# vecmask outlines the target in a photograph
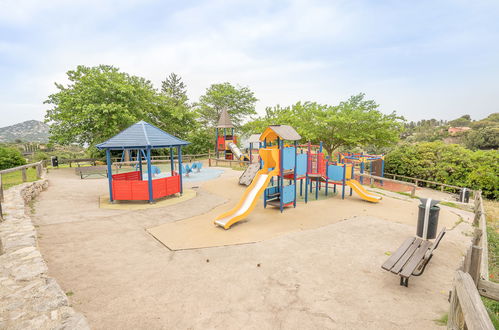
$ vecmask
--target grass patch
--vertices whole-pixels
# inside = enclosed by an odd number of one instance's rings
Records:
[[[458,215],[459,219],[454,223],[454,226],[449,230],[453,230],[454,229],[465,220],[464,219],[462,216]]]
[[[448,313],[444,313],[440,318],[434,320],[435,323],[440,326],[446,326],[448,322]]]
[[[69,297],[74,295],[75,294],[71,291],[67,291],[69,292],[66,292],[66,295]]]
[[[420,198],[416,196],[412,196],[412,194],[411,193],[403,192],[399,192],[395,191],[395,193],[409,197],[415,199]]]
[[[499,302],[494,300],[483,297],[482,296],[482,300],[486,308],[490,318],[493,324],[495,329],[499,329]]]
[[[5,189],[7,189],[16,185],[23,183],[22,179],[22,175],[21,171],[18,171],[9,173],[2,175],[2,181],[4,190]],[[27,178],[27,182],[32,182],[37,180],[37,176],[36,175],[37,173],[35,168],[30,168],[26,170]]]

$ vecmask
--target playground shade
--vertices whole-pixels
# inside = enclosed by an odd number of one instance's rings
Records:
[[[216,218],[215,223],[225,229],[227,229],[235,223],[247,217],[254,209],[258,199],[265,190],[269,183],[271,178],[275,175],[278,175],[278,170],[274,170],[268,173],[267,174],[267,169],[263,169],[258,171],[250,186],[246,190],[239,202],[234,208]]]
[[[377,203],[382,199],[382,197],[376,194],[369,192],[357,181],[353,179],[346,181],[346,184],[350,187],[363,199],[370,202]]]

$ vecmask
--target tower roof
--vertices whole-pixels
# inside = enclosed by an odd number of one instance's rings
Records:
[[[301,137],[294,128],[288,125],[272,125],[267,127],[267,129],[261,134],[260,139],[262,141],[266,139],[269,141],[275,141],[278,137],[282,140],[296,141],[301,139]]]
[[[231,121],[230,116],[226,108],[223,108],[220,115],[218,123],[216,127],[219,128],[233,128],[234,126]]]

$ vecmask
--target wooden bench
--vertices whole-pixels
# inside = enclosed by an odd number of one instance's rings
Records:
[[[398,249],[382,266],[383,269],[391,272],[400,276],[400,285],[407,287],[411,275],[418,276],[422,275],[427,265],[431,259],[434,251],[438,246],[442,238],[445,234],[445,228],[440,232],[434,242],[415,237],[408,238]]]
[[[107,166],[89,166],[87,167],[79,167],[75,168],[75,174],[80,176],[81,180],[82,179],[86,178],[92,175],[99,175],[105,177],[107,177]]]

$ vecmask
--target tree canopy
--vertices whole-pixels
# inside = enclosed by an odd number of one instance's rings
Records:
[[[25,158],[24,158],[19,150],[12,148],[4,147],[0,147],[0,170],[6,169],[26,164]]]
[[[187,133],[186,128],[195,125],[195,116],[187,104],[185,95],[178,94],[178,89],[170,93],[169,85],[185,88],[174,75],[169,83],[161,94],[154,88],[151,82],[143,78],[127,74],[112,66],[100,65],[96,67],[77,66],[76,70],[71,70],[66,73],[70,84],[64,85],[56,82],[58,92],[49,96],[45,103],[53,107],[46,112],[45,120],[51,124],[50,131],[52,141],[62,144],[69,144],[74,143],[91,146],[104,141],[127,127],[140,120],[145,120],[179,137],[185,137]]]
[[[250,132],[261,132],[266,126],[274,124],[285,124],[293,126],[304,139],[316,143],[322,141],[325,149],[329,154],[341,147],[351,147],[368,146],[381,147],[390,145],[397,141],[403,126],[403,118],[393,113],[387,115],[379,111],[379,105],[372,100],[365,100],[365,94],[357,94],[336,106],[324,105],[313,102],[297,103],[291,106],[285,107],[277,106],[266,109],[266,114],[245,125],[245,131]]]
[[[385,158],[385,171],[388,173],[397,174],[464,187],[483,190],[484,196],[490,198],[499,199],[499,153],[496,151],[472,151],[456,144],[446,144],[440,141],[438,142],[428,142],[412,144],[402,144],[391,151]]]
[[[254,96],[254,92],[247,87],[234,86],[228,82],[217,84],[212,84],[200,98],[197,106],[201,121],[207,126],[214,127],[218,121],[222,109],[226,108],[231,117],[233,123],[237,128],[242,124],[243,120],[256,113],[255,108],[255,103],[259,100]]]

